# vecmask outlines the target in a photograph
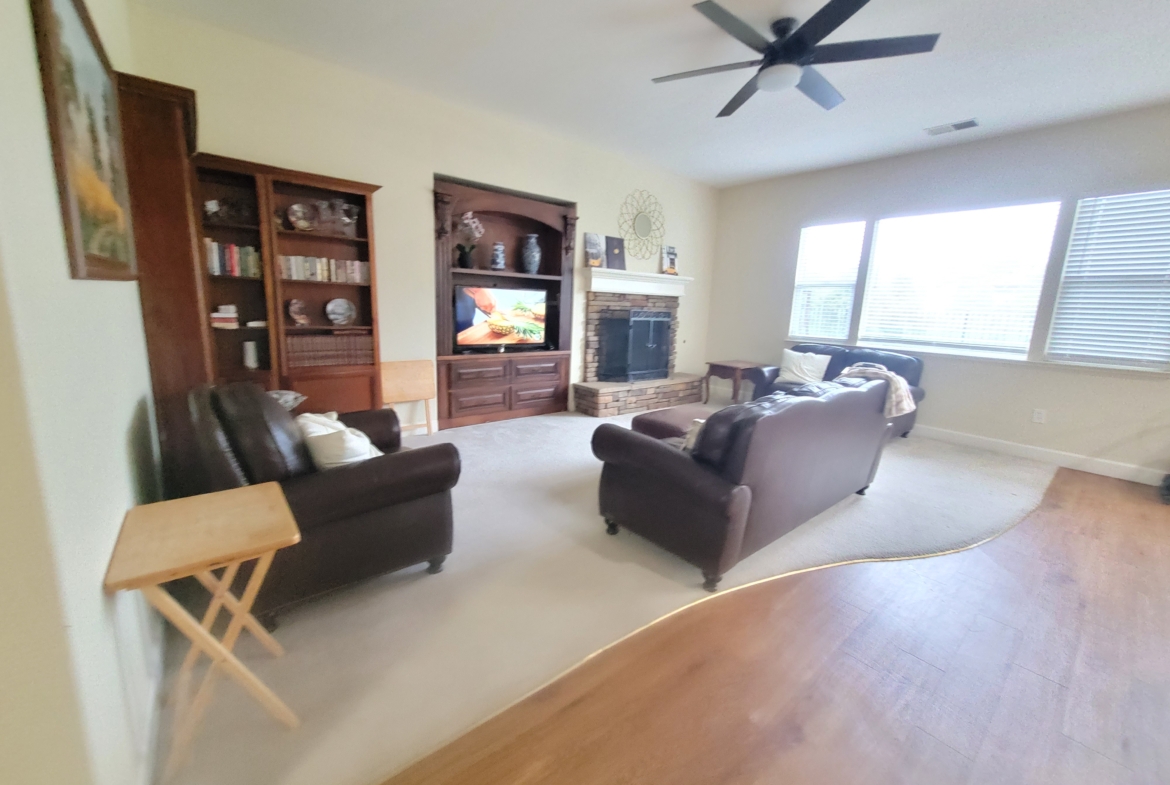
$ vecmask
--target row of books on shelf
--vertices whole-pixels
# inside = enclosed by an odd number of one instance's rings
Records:
[[[370,284],[370,263],[356,260],[343,260],[320,257],[298,256],[282,256],[278,257],[282,279],[287,280],[350,283],[366,285]]]
[[[374,363],[372,336],[352,334],[334,335],[293,336],[286,337],[287,358],[289,367],[296,368],[343,365],[368,365]]]
[[[209,274],[217,276],[252,278],[258,279],[262,277],[262,266],[260,254],[254,247],[219,243],[204,237],[205,250]]]

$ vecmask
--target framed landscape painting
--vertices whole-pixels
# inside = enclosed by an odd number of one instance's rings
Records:
[[[131,280],[136,278],[132,228],[115,77],[82,0],[30,0],[63,220],[73,278]]]

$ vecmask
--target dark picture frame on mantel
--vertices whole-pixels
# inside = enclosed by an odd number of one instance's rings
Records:
[[[136,280],[137,272],[124,149],[122,140],[116,76],[82,0],[29,0],[32,15],[62,217],[72,277],[81,279]]]

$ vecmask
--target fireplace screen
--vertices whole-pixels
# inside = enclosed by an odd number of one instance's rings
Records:
[[[667,378],[669,373],[671,314],[667,311],[631,310],[622,314],[612,314],[600,319],[599,340],[598,379],[602,381],[633,381]]]

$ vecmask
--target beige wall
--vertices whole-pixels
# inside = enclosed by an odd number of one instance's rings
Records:
[[[123,785],[147,781],[161,656],[161,627],[136,596],[107,599],[101,591],[102,575],[125,511],[152,488],[153,472],[147,404],[149,384],[137,290],[135,284],[70,280],[26,0],[0,0],[0,217],[0,401],[4,448],[0,464],[4,534],[0,571],[4,623],[0,627],[0,781]],[[132,66],[126,6],[122,0],[89,0],[89,6],[115,66]]]
[[[580,230],[615,235],[621,202],[634,189],[650,190],[664,204],[668,243],[678,247],[683,274],[697,278],[680,307],[679,369],[687,372],[703,368],[710,273],[713,256],[715,197],[712,189],[598,149],[505,118],[463,108],[272,45],[136,5],[131,18],[139,74],[196,89],[199,108],[199,148],[204,151],[383,185],[375,197],[383,360],[426,358],[435,355],[434,320],[433,175],[439,173],[577,202]],[[574,379],[580,379],[583,325],[583,277],[578,275],[575,292]],[[629,269],[658,271],[658,260],[628,260]]]
[[[936,150],[749,184],[719,192],[717,260],[712,296],[710,354],[778,362],[787,333],[800,228],[812,224],[1058,199],[1070,203],[1084,196],[1170,187],[1170,105]],[[1108,371],[925,354],[924,388],[929,392],[918,421],[926,426],[1148,469],[1120,474],[1150,480],[1170,469],[1170,377],[1159,374]],[[1031,423],[1033,408],[1048,410],[1048,424]]]

